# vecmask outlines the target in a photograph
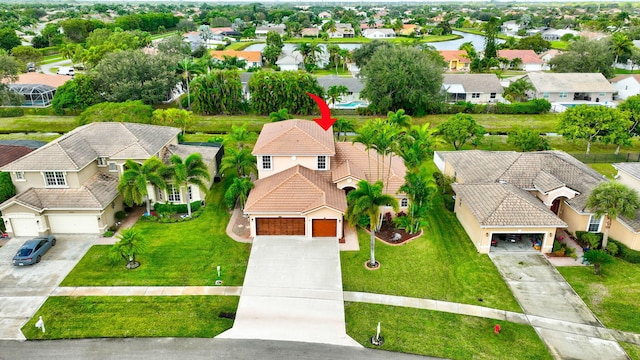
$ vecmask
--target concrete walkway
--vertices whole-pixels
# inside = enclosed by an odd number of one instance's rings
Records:
[[[217,338],[230,339],[252,339],[307,342],[360,347],[358,343],[346,334],[339,248],[335,238],[319,238],[264,236],[254,237],[247,270],[233,328],[221,334]]]
[[[613,337],[608,335],[603,326],[582,300],[565,280],[549,262],[544,255],[536,253],[489,253],[490,257],[511,289],[515,297],[530,320],[531,324],[548,347],[555,358],[559,359],[608,360],[628,359],[627,355]]]

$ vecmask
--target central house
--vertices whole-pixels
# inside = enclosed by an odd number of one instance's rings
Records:
[[[398,198],[400,210],[406,212],[408,201],[405,195],[397,192],[404,182],[406,168],[402,159],[394,155],[383,162],[374,150],[368,151],[361,143],[334,142],[332,127],[326,131],[313,121],[293,119],[264,125],[252,153],[257,157],[258,179],[249,195],[244,212],[250,219],[251,235],[293,235],[311,237],[333,237],[344,241],[344,214],[347,207],[346,194],[355,188],[360,180],[366,180],[372,183],[383,179],[386,185],[385,192]],[[381,213],[392,212],[391,208],[383,208]]]

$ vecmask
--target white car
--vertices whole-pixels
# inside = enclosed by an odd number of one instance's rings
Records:
[[[60,67],[57,72],[57,74],[62,75],[74,76],[74,71],[73,67]]]

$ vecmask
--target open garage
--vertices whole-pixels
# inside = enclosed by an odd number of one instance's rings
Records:
[[[491,239],[491,251],[540,251],[545,233],[493,233]]]
[[[306,234],[305,229],[305,218],[256,218],[256,235],[300,235],[304,236]]]

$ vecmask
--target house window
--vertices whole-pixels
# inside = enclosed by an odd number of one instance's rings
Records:
[[[403,207],[407,207],[408,205],[408,200],[407,198],[403,198],[402,197],[400,206]]]
[[[163,201],[163,190],[159,188],[157,190],[157,201]]]
[[[106,160],[106,158],[104,157],[98,157],[97,162],[98,162],[98,166],[99,166],[103,167],[107,165]]]
[[[327,168],[327,161],[326,156],[318,156],[317,159],[317,169],[320,170],[326,170]]]
[[[171,202],[181,202],[181,200],[179,188],[177,188],[172,184],[167,188],[168,194],[168,201]]]
[[[549,92],[543,92],[543,98],[548,99],[549,97]]]
[[[55,186],[67,186],[64,172],[55,171],[51,171],[49,172],[44,172],[45,184],[52,187]]]
[[[604,92],[600,92],[599,96],[604,96],[607,94]]]
[[[496,99],[497,94],[495,93],[490,93],[490,99]]]
[[[112,172],[116,172],[117,170],[117,163],[115,162],[109,162],[108,165],[109,167],[109,171]]]
[[[189,201],[192,201],[193,200],[193,196],[192,187],[190,186],[188,186],[188,197]]]
[[[262,156],[262,169],[265,170],[272,170],[272,157],[270,156]]]
[[[590,217],[587,231],[590,232],[599,232],[600,230],[602,218],[595,215],[591,215]]]
[[[16,181],[23,181],[25,180],[24,176],[24,172],[20,171],[18,171],[14,173]]]
[[[568,93],[566,92],[560,92],[559,94],[559,98],[568,98]]]
[[[480,93],[472,93],[472,99],[476,99],[480,98]]]

